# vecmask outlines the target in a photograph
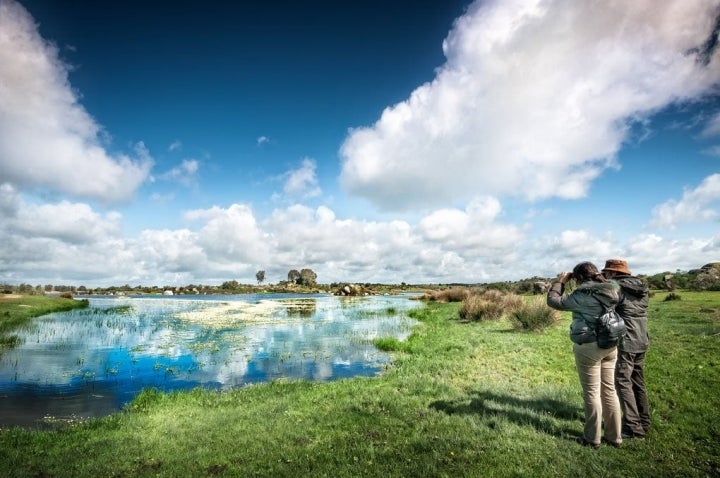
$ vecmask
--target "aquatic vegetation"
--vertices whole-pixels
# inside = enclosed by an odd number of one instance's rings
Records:
[[[396,339],[391,337],[387,337],[385,338],[379,338],[374,341],[375,346],[380,350],[385,351],[399,351],[403,350],[403,343]]]
[[[175,313],[174,317],[189,322],[217,328],[229,327],[244,322],[252,322],[259,323],[272,321],[274,312],[283,305],[276,301],[267,300],[256,303],[248,303],[242,302],[215,304],[195,310]]]
[[[31,400],[53,400],[53,394],[71,394],[80,398],[67,402],[67,406],[79,406],[111,396],[118,396],[121,405],[130,401],[143,389],[151,387],[166,391],[198,387],[225,390],[253,383],[283,379],[330,380],[356,375],[374,375],[381,372],[390,357],[376,345],[384,339],[402,341],[408,336],[414,323],[405,312],[420,305],[407,299],[377,297],[346,299],[331,296],[307,297],[263,297],[252,300],[200,300],[153,298],[93,299],[90,309],[48,315],[34,322],[34,328],[17,332],[18,346],[0,360],[0,393],[21,394],[25,383],[42,392]]]
[[[21,344],[24,341],[17,335],[8,335],[6,336],[0,336],[0,348],[13,348]]]
[[[285,308],[286,314],[289,317],[311,318],[316,313],[317,303],[316,299],[297,299],[293,300],[286,300],[282,302]]]
[[[132,313],[134,309],[131,304],[122,304],[114,306],[106,307],[95,307],[82,310],[77,312],[77,315],[83,316],[100,315],[128,315]]]

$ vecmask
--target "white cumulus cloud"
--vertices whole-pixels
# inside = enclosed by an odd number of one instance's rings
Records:
[[[697,188],[686,190],[680,200],[670,200],[654,208],[652,212],[651,225],[661,228],[673,229],[679,224],[683,223],[719,221],[720,215],[720,172],[706,177]]]
[[[423,218],[419,223],[418,229],[424,239],[433,243],[443,244],[444,247],[459,253],[474,255],[488,255],[489,251],[503,250],[508,251],[514,249],[514,245],[523,240],[523,234],[516,226],[499,224],[495,220],[501,211],[501,207],[497,199],[488,197],[473,200],[464,211],[456,209],[444,209],[436,211]]]
[[[182,142],[179,140],[175,140],[168,146],[168,150],[169,152],[173,152],[182,150]]]
[[[457,21],[442,45],[447,59],[433,81],[416,88],[407,100],[385,109],[375,125],[353,129],[341,147],[342,165],[341,182],[349,193],[366,198],[385,209],[406,209],[439,206],[448,201],[466,200],[478,194],[515,195],[534,200],[551,197],[576,198],[585,196],[592,181],[607,167],[617,167],[615,156],[628,136],[629,125],[675,102],[694,99],[710,91],[720,77],[718,51],[704,49],[712,32],[720,2],[704,0],[632,1],[580,2],[573,0],[494,0],[474,2]]]
[[[319,196],[322,192],[318,184],[316,172],[317,164],[312,158],[304,158],[300,166],[296,169],[290,171],[285,174],[284,193],[289,196],[305,198]]]
[[[64,200],[57,203],[50,203],[38,204],[28,203],[20,197],[12,186],[5,184],[0,189],[0,218],[3,222],[2,231],[7,234],[25,237],[39,238],[58,241],[74,245],[82,245],[91,244],[120,235],[122,231],[121,216],[118,212],[110,211],[103,215],[96,212],[88,205],[84,203],[74,203]]]
[[[0,108],[0,182],[9,182],[21,189],[43,189],[111,202],[128,201],[147,177],[153,162],[142,144],[131,155],[111,155],[104,148],[100,139],[102,129],[83,107],[68,80],[68,66],[61,61],[56,47],[41,38],[29,13],[19,4],[11,0],[0,0]]]
[[[499,203],[493,197],[478,198],[464,209],[441,209],[429,213],[415,223],[399,220],[378,221],[339,218],[328,206],[313,208],[298,204],[276,209],[266,218],[258,218],[250,206],[242,204],[186,211],[187,227],[172,229],[146,229],[133,238],[122,235],[122,218],[116,213],[99,214],[86,204],[63,201],[38,206],[23,200],[9,185],[0,186],[0,283],[29,282],[96,286],[100,285],[145,284],[161,285],[218,284],[231,279],[253,284],[257,270],[265,270],[268,283],[284,280],[290,269],[313,268],[321,283],[344,282],[424,283],[431,282],[490,282],[539,276],[547,278],[588,259],[599,265],[609,257],[626,257],[635,273],[656,273],[666,269],[668,263],[689,270],[720,255],[720,234],[710,238],[671,239],[653,235],[638,236],[621,244],[609,234],[599,236],[587,230],[570,230],[535,240],[511,223],[505,223]]]
[[[191,159],[184,159],[179,165],[160,175],[160,179],[177,182],[186,186],[189,186],[193,184],[197,181],[197,175],[199,170],[200,164],[197,160]]]
[[[203,250],[210,260],[229,265],[263,263],[269,258],[263,231],[259,228],[252,210],[248,205],[233,204],[227,209],[218,207],[202,210],[194,210],[186,213],[185,217],[202,225],[197,234],[197,243]]]
[[[720,136],[720,113],[717,113],[708,121],[701,133],[701,137],[709,137]]]

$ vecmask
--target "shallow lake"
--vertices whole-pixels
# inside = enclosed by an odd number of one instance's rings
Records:
[[[420,304],[406,296],[376,296],[347,298],[324,295],[260,295],[202,296],[89,297],[90,308],[50,314],[32,320],[28,326],[14,332],[20,339],[17,347],[0,351],[0,426],[45,426],[104,415],[120,410],[144,389],[152,387],[164,391],[185,390],[197,387],[224,390],[281,378],[326,381],[355,376],[374,376],[389,362],[389,356],[372,345],[376,338],[406,339],[415,323],[406,313]]]

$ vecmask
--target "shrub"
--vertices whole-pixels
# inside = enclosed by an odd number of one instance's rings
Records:
[[[502,292],[498,290],[491,289],[483,293],[482,296],[488,300],[496,301],[501,303],[506,311],[510,311],[518,307],[521,307],[524,303],[523,298],[513,293],[506,292]]]
[[[501,303],[499,302],[488,300],[478,295],[472,295],[465,299],[459,311],[460,319],[474,321],[496,319],[500,318],[503,314],[503,308]]]
[[[665,298],[664,301],[682,300],[680,299],[682,299],[680,295],[674,292],[670,292]]]
[[[509,316],[511,322],[515,330],[541,331],[557,323],[560,319],[560,315],[558,311],[547,306],[544,298],[536,298],[529,302],[524,303],[520,306],[512,310]]]
[[[428,300],[433,301],[444,303],[445,302],[461,302],[465,300],[470,294],[468,288],[453,288],[437,291],[426,292],[425,296]]]
[[[478,294],[469,295],[463,302],[459,315],[461,319],[474,321],[499,319],[503,316],[508,314],[516,308],[522,305],[524,299],[514,294],[506,293],[496,290],[488,290]]]

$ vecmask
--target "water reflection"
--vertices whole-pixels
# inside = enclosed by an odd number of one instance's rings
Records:
[[[381,337],[406,338],[413,323],[405,313],[418,302],[395,296],[355,298],[277,295],[273,296],[232,296],[211,300],[206,297],[140,298],[90,298],[90,308],[48,315],[34,320],[30,326],[18,331],[18,346],[3,351],[0,357],[0,425],[38,425],[49,422],[42,417],[81,418],[103,415],[118,410],[145,388],[154,387],[166,391],[203,387],[222,390],[281,377],[322,381],[360,375],[376,375],[389,358],[374,347],[372,341]]]
[[[288,317],[297,317],[310,318],[316,313],[316,299],[313,298],[309,299],[302,298],[304,299],[289,300],[284,302],[286,313]]]

